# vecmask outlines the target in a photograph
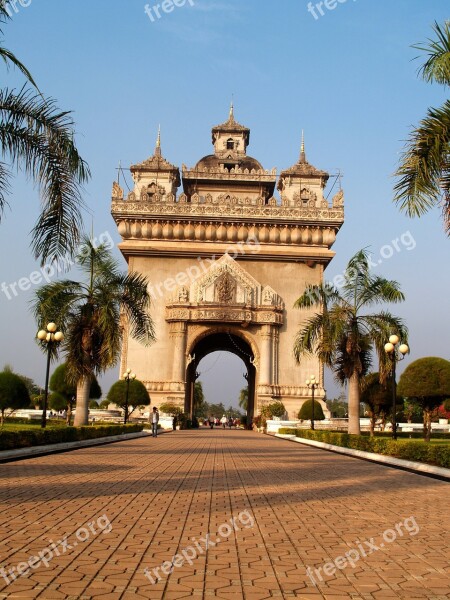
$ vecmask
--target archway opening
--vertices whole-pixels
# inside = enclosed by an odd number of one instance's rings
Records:
[[[247,341],[238,335],[228,332],[216,332],[206,335],[199,340],[192,349],[190,353],[193,359],[187,367],[186,380],[185,412],[190,415],[191,420],[194,412],[194,389],[195,383],[201,375],[202,371],[200,364],[203,359],[210,354],[218,352],[231,353],[237,356],[243,362],[243,371],[242,376],[237,376],[241,385],[241,390],[247,383],[248,387],[247,422],[247,426],[251,426],[254,414],[255,402],[255,384],[256,370],[254,364],[255,357],[251,348]]]

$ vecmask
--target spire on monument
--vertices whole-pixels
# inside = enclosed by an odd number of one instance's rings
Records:
[[[306,163],[305,145],[304,138],[304,130],[302,130],[301,149],[299,162],[302,163]]]
[[[161,129],[160,124],[158,128],[158,132],[155,150],[155,155],[160,156],[161,156]]]
[[[234,116],[234,103],[232,98],[230,105],[229,118],[229,122],[233,122],[235,121]]]

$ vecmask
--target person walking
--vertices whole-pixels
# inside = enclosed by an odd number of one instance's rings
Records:
[[[226,428],[227,420],[226,416],[224,414],[220,421],[222,424],[224,430]]]
[[[208,420],[209,420],[209,424],[211,430],[212,429],[214,428],[214,417],[210,416]]]
[[[152,433],[152,437],[157,437],[158,426],[159,418],[159,413],[157,407],[153,407],[153,411],[151,415]]]

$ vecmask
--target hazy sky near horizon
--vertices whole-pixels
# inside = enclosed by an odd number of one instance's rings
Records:
[[[406,218],[392,203],[395,168],[411,126],[424,117],[429,106],[441,106],[449,91],[417,79],[418,51],[410,47],[432,36],[431,24],[449,19],[448,1],[441,0],[340,0],[333,10],[315,8],[317,3],[295,0],[190,0],[158,18],[150,0],[146,14],[144,0],[77,2],[62,0],[27,0],[29,7],[18,6],[12,22],[4,25],[4,45],[26,64],[44,94],[56,98],[60,109],[73,110],[79,148],[94,174],[86,189],[86,228],[89,232],[93,218],[94,235],[108,234],[116,245],[120,239],[110,212],[111,187],[119,160],[125,168],[152,155],[157,129],[161,123],[163,154],[171,163],[193,165],[211,150],[210,128],[226,119],[232,94],[234,98],[236,120],[252,129],[249,152],[267,168],[285,169],[297,161],[302,128],[305,132],[307,159],[318,168],[343,174],[346,218],[333,249],[337,254],[325,273],[328,280],[342,272],[348,259],[361,247],[371,248],[376,272],[400,282],[407,300],[393,309],[409,325],[411,352],[399,369],[421,356],[448,356],[450,282],[448,275],[450,240],[445,236],[438,209],[419,220]],[[0,223],[1,281],[7,287],[39,268],[31,253],[29,233],[37,217],[39,205],[37,190],[19,174],[13,182],[9,205]],[[15,295],[0,290],[1,365],[8,363],[43,386],[46,361],[33,340],[37,328],[29,309],[36,286]],[[236,403],[239,391],[245,384],[243,363],[233,355],[223,353],[207,356],[199,367],[208,402]],[[2,87],[21,87],[24,81],[17,71],[2,66]],[[120,374],[116,368],[102,378],[104,393]],[[327,374],[327,396],[336,397],[340,391]]]

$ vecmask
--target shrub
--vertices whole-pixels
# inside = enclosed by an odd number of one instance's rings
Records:
[[[295,435],[296,431],[296,429],[295,428],[283,427],[284,428],[279,428],[278,432],[279,434],[288,435]]]
[[[272,417],[278,417],[280,418],[284,416],[286,412],[286,409],[284,405],[281,401],[277,401],[272,403],[267,406],[267,414],[268,412],[267,418]]]
[[[380,437],[370,437],[366,435],[352,435],[344,433],[329,431],[296,429],[295,433],[297,437],[328,443],[332,445],[397,457],[407,460],[428,463],[447,468],[450,466],[450,445],[431,445],[426,442],[422,441],[393,440],[392,438]],[[291,431],[284,427],[280,432]]]
[[[143,426],[138,424],[114,425],[105,425],[74,427],[65,427],[45,429],[40,428],[23,430],[9,431],[0,431],[0,450],[4,450],[58,443],[86,440],[118,435],[142,431]]]
[[[298,419],[303,420],[312,420],[312,399],[310,399],[305,401],[300,410],[298,414]],[[321,404],[318,401],[314,400],[314,420],[324,420],[325,418]]]

